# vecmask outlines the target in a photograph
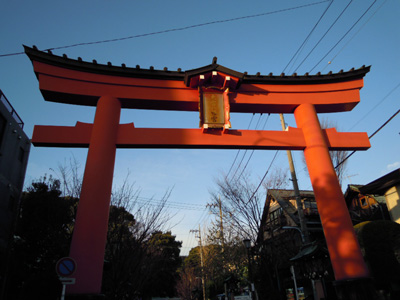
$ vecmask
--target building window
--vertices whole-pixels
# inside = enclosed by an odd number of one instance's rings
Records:
[[[316,200],[306,199],[305,199],[303,203],[304,203],[304,213],[307,215],[314,215],[318,214],[318,210],[317,205],[315,201]]]
[[[369,207],[369,203],[367,197],[364,197],[360,198],[360,203],[362,208],[366,208]]]
[[[270,213],[270,222],[271,226],[279,226],[281,224],[281,220],[282,212],[283,211],[282,208],[278,208]]]

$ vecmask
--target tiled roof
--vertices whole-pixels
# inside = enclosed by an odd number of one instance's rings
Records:
[[[267,76],[259,73],[250,76],[247,72],[238,72],[217,64],[217,58],[213,58],[212,64],[191,70],[183,71],[179,69],[175,71],[170,70],[166,67],[161,70],[157,70],[152,67],[148,69],[142,68],[138,65],[134,67],[127,67],[124,63],[120,66],[115,66],[110,62],[106,65],[97,63],[97,61],[88,62],[84,61],[79,57],[75,60],[67,57],[67,55],[59,56],[53,55],[50,51],[46,52],[40,51],[34,46],[32,48],[24,46],[26,54],[32,60],[66,68],[93,73],[129,77],[158,79],[165,80],[175,80],[184,81],[188,87],[191,77],[214,71],[220,72],[239,79],[239,84],[243,83],[252,84],[289,84],[293,85],[306,84],[311,84],[330,83],[348,81],[363,78],[370,69],[370,66],[357,69],[353,68],[347,72],[342,70],[337,73],[330,72],[326,74],[318,73],[314,75],[307,74],[299,75],[295,73],[290,75],[284,74],[274,75],[270,72]]]

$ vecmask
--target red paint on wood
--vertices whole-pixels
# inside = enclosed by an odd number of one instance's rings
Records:
[[[70,256],[76,261],[77,265],[75,276],[76,280],[76,284],[68,286],[67,291],[70,294],[100,294],[101,290],[102,274],[108,224],[109,209],[111,194],[116,149],[115,145],[119,122],[121,106],[119,100],[112,97],[104,96],[98,101],[94,123],[90,139],[90,143],[84,175],[71,246],[70,251]]]
[[[297,125],[303,129],[306,146],[304,153],[320,216],[336,280],[341,280],[367,277],[369,273],[361,252],[354,230],[341,188],[338,181],[329,153],[329,148],[319,122],[315,109],[312,104],[303,104],[296,109],[295,114]]]
[[[95,106],[98,98],[104,95],[110,95],[119,99],[123,108],[194,111],[198,111],[198,105],[199,97],[197,88],[186,87],[183,81],[175,80],[165,80],[115,76],[71,70],[34,61],[34,68],[39,80],[41,90],[46,100],[74,104]],[[242,84],[235,90],[231,89],[228,95],[231,112],[274,113],[293,113],[295,108],[302,103],[311,103],[315,105],[317,112],[331,112],[348,111],[354,108],[359,102],[359,90],[363,85],[363,79],[349,81],[321,84],[298,84],[294,85],[272,84]]]
[[[132,124],[119,124],[116,145],[117,148],[187,148],[228,149],[262,149],[291,150],[305,150],[306,144],[303,135],[302,129],[289,127],[288,131],[237,130],[232,129],[223,131],[218,129],[204,131],[200,129],[136,128]],[[89,146],[92,128],[92,124],[78,122],[75,127],[59,126],[35,126],[32,141],[35,146],[46,147],[80,147],[85,148]],[[334,128],[322,130],[324,134],[329,141],[329,150],[367,150],[370,146],[369,140],[366,133],[359,133],[337,132]]]
[[[106,68],[59,58],[26,48],[32,61],[45,100],[72,104],[97,106],[94,125],[78,123],[76,127],[35,126],[33,143],[38,146],[90,147],[88,156],[70,255],[77,261],[76,285],[68,286],[68,293],[85,294],[100,294],[101,279],[108,219],[108,214],[116,147],[143,148],[172,148],[281,149],[304,150],[335,274],[337,280],[365,277],[369,275],[361,254],[339,184],[328,153],[328,149],[349,150],[365,150],[370,146],[366,133],[338,133],[333,129],[321,130],[316,113],[350,111],[360,101],[359,90],[363,85],[363,77],[370,68],[362,68],[360,72],[349,72],[348,77],[338,74],[330,76],[300,76],[280,84],[266,83],[265,77],[249,76],[221,67],[225,71],[216,73],[216,77],[209,80],[227,88],[228,84],[221,79],[236,74],[229,84],[230,89],[226,96],[231,112],[266,113],[294,113],[298,127],[287,132],[230,130],[172,129],[156,129],[134,128],[133,124],[119,125],[120,108],[197,111],[199,106],[199,93],[196,87],[207,79],[198,77],[203,69],[208,77],[210,70],[215,71],[215,65],[189,71],[189,87],[185,85],[182,72],[169,77],[164,73],[153,79],[150,70],[130,73],[115,69],[111,72]]]

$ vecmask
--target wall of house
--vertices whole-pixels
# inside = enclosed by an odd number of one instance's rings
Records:
[[[385,192],[385,196],[388,209],[392,220],[400,224],[400,184],[397,185],[392,187],[388,190]]]

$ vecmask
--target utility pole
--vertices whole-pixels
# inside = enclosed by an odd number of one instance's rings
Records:
[[[293,161],[292,155],[290,150],[287,150],[287,154],[289,163],[290,172],[294,190],[298,213],[301,231],[301,236],[303,244],[306,244],[310,242],[310,238],[309,233],[307,227],[302,204],[296,174]],[[283,114],[279,114],[283,132],[284,131],[286,131],[286,127]]]
[[[222,252],[224,252],[225,245],[224,244],[224,238],[223,225],[223,221],[222,206],[220,196],[218,200],[218,201],[220,217],[220,236],[221,240]]]
[[[226,275],[225,268],[225,258],[224,254],[225,248],[224,236],[223,225],[222,203],[219,195],[218,199],[218,203],[220,220],[220,229],[221,249],[221,253],[224,255],[222,256],[223,262],[223,271],[224,279]],[[224,282],[224,287],[225,299],[228,299],[228,289],[227,284],[228,283]],[[217,204],[213,203],[214,204],[207,204],[206,207],[217,207]]]
[[[223,225],[223,224],[222,203],[220,197],[218,197],[218,204],[212,203],[214,204],[207,204],[206,207],[212,207],[216,208],[217,206],[219,207],[220,225],[220,236],[222,252],[223,254],[225,246],[224,240]]]
[[[198,238],[199,238],[200,254],[201,266],[202,279],[203,295],[203,300],[206,300],[206,291],[205,286],[204,269],[203,252],[202,242],[201,237],[201,233],[200,224],[198,230],[190,230],[190,232],[198,233],[199,234],[195,237]]]

